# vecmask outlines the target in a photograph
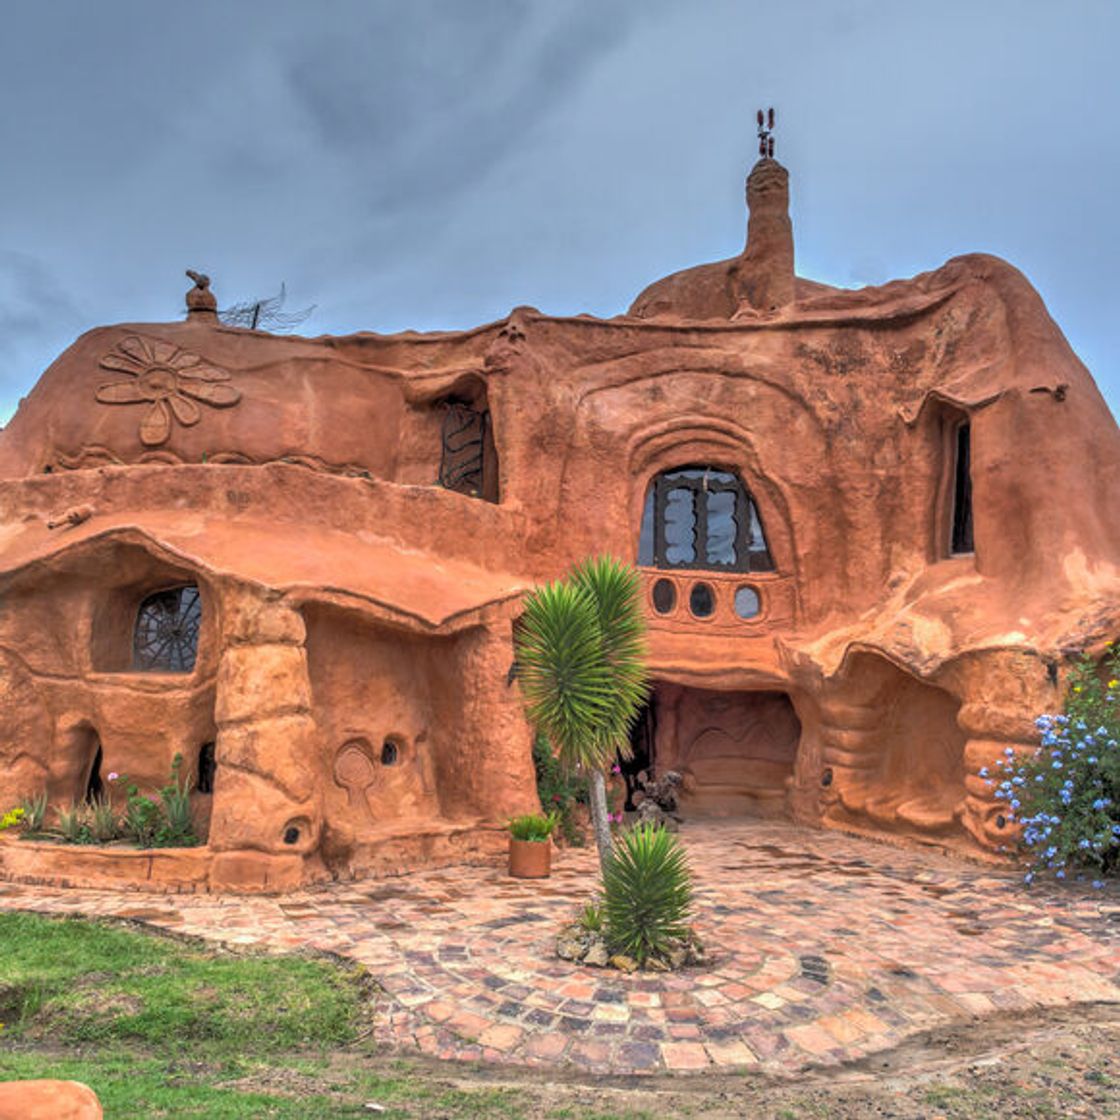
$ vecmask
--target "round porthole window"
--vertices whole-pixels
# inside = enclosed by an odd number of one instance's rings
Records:
[[[692,614],[698,618],[707,618],[713,613],[715,605],[714,593],[707,583],[699,582],[694,584],[690,592],[689,605]]]
[[[760,598],[756,589],[750,586],[741,586],[736,591],[734,597],[734,607],[736,615],[743,619],[751,619],[756,617],[760,614],[761,608]]]
[[[665,615],[670,613],[676,606],[677,594],[675,586],[671,580],[662,578],[655,582],[652,593],[652,599],[655,610],[660,614]]]

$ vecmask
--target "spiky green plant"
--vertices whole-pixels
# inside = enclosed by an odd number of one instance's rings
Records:
[[[599,933],[603,928],[603,913],[601,905],[593,901],[584,905],[583,909],[578,920],[578,924],[584,931]]]
[[[628,830],[617,841],[603,872],[603,913],[607,942],[613,952],[625,954],[642,966],[652,955],[666,956],[673,945],[688,937],[692,898],[692,878],[683,849],[674,835],[661,826],[645,823]]]
[[[529,719],[555,747],[562,765],[571,772],[587,773],[591,782],[590,808],[601,864],[605,865],[611,853],[603,771],[617,752],[629,753],[629,728],[647,694],[645,658],[645,621],[640,601],[638,576],[634,570],[605,555],[579,564],[567,579],[546,584],[528,595],[515,642],[520,681]]]
[[[92,843],[92,836],[89,825],[89,807],[84,804],[72,804],[69,809],[59,809],[57,829],[63,840],[69,843],[82,844]]]
[[[48,804],[48,796],[45,790],[36,795],[30,796],[20,806],[24,809],[23,826],[27,833],[37,833],[42,832],[45,826]]]
[[[534,842],[544,842],[548,840],[557,825],[559,818],[558,813],[551,813],[543,816],[538,814],[526,814],[510,819],[507,826],[512,839]]]
[[[116,839],[120,834],[120,825],[118,816],[106,795],[102,794],[94,798],[88,803],[87,822],[91,840],[96,843],[106,843]]]

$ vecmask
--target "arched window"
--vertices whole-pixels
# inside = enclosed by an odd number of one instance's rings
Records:
[[[774,567],[756,505],[741,481],[733,472],[710,466],[685,466],[664,472],[655,477],[647,493],[641,526],[638,563],[643,566],[746,572],[772,571]]]
[[[157,672],[190,672],[195,666],[201,617],[201,603],[197,586],[187,585],[149,595],[140,605],[135,622],[133,649],[133,670]]]

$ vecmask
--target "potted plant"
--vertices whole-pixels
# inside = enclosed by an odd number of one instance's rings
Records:
[[[510,876],[520,878],[545,878],[549,876],[551,867],[551,835],[559,820],[557,813],[551,813],[547,815],[528,814],[513,818],[507,823],[510,836],[508,872]]]

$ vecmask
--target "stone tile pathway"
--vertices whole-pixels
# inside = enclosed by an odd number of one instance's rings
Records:
[[[392,879],[334,885],[277,898],[147,895],[0,884],[0,908],[127,918],[225,943],[288,950],[308,948],[342,954],[365,964],[386,991],[373,1037],[386,1046],[452,1059],[568,1066],[590,1071],[624,1073],[746,1067],[791,1074],[807,1064],[835,1064],[895,1045],[913,1032],[977,1016],[1083,1001],[1120,1001],[1120,891],[1074,886],[1022,889],[1017,875],[934,854],[769,821],[690,824],[682,832],[697,878],[697,925],[712,958],[712,967],[673,975],[602,972],[558,960],[552,952],[558,926],[573,918],[595,887],[595,863],[591,851],[562,851],[550,881],[512,881],[497,866],[449,868]]]

